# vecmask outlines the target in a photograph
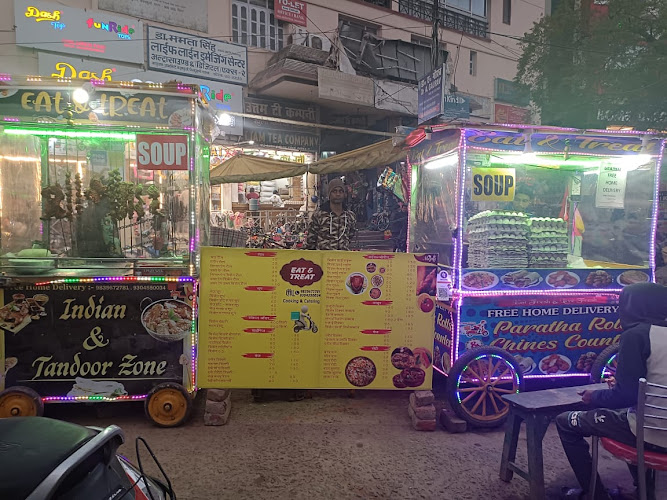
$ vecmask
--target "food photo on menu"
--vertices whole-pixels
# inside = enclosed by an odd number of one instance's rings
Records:
[[[407,347],[398,347],[391,352],[391,365],[400,372],[394,375],[392,380],[394,387],[401,389],[408,388],[415,388],[420,386],[424,383],[426,376],[426,371],[431,365],[433,361],[430,349],[422,347],[411,349]]]

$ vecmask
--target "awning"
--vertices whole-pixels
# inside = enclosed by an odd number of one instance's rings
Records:
[[[389,139],[371,145],[347,152],[335,155],[329,158],[312,163],[307,170],[311,173],[319,174],[340,173],[355,171],[388,165],[406,158],[407,152],[403,149],[404,145],[403,139],[400,139],[395,147],[394,143],[397,139]]]
[[[308,167],[304,164],[277,160],[256,156],[239,154],[225,161],[210,171],[210,184],[215,185],[229,183],[234,183],[252,181],[264,181],[292,177],[304,174]]]

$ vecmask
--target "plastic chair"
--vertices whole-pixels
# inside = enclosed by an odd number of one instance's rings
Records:
[[[592,443],[592,473],[589,491],[594,493],[596,485],[599,449],[598,448],[600,441],[606,450],[616,457],[638,467],[639,495],[639,500],[647,500],[648,496],[646,480],[646,470],[667,471],[667,452],[645,451],[644,436],[647,430],[651,432],[667,432],[667,386],[651,383],[642,377],[639,381],[638,399],[636,413],[636,448],[605,437],[593,436]],[[654,499],[654,491],[651,495]]]

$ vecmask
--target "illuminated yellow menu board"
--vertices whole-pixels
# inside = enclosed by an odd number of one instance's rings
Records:
[[[422,389],[431,387],[437,262],[436,254],[374,253],[333,251],[272,250],[207,247],[202,249],[202,264],[199,309],[198,387],[205,388],[315,388]]]

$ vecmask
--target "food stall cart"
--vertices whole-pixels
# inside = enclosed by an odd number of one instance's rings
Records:
[[[0,89],[0,285],[0,358],[4,360],[0,381],[0,417],[42,414],[44,402],[145,401],[146,414],[157,425],[169,427],[182,423],[190,412],[195,385],[197,282],[199,270],[199,245],[207,242],[209,222],[208,149],[215,127],[196,86],[95,81],[74,83],[37,78],[22,80],[5,78]]]
[[[429,137],[422,128],[408,136],[411,183],[410,252],[439,252],[438,297],[434,358],[435,369],[448,375],[448,399],[459,416],[477,426],[494,426],[503,421],[509,410],[501,395],[521,390],[527,378],[599,379],[605,371],[613,371],[621,329],[618,313],[618,295],[625,285],[654,280],[656,254],[654,242],[658,204],[659,173],[664,140],[647,134],[548,128],[485,127],[462,129],[435,126]]]

